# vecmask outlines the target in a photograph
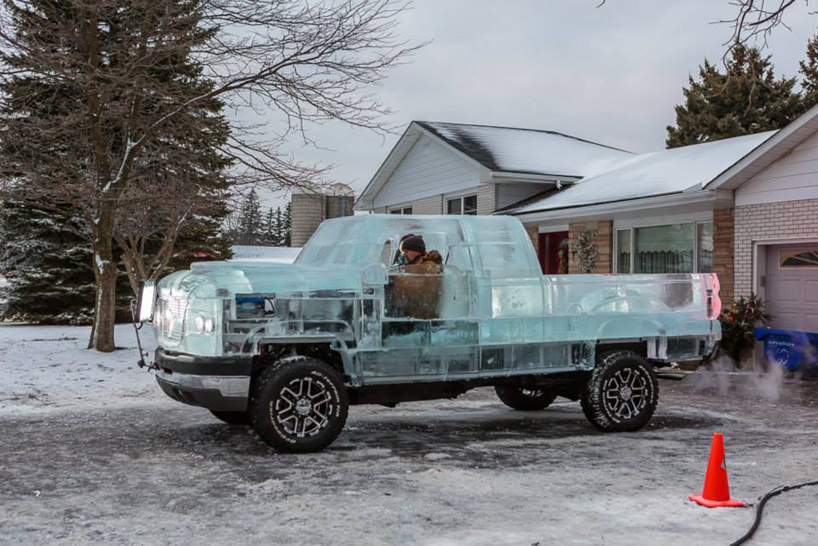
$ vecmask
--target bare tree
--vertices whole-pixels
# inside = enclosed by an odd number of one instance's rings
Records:
[[[736,48],[745,48],[752,42],[761,42],[761,48],[766,47],[768,37],[776,27],[782,26],[789,29],[784,17],[788,9],[795,5],[797,0],[733,0],[730,4],[736,7],[736,17],[718,22],[732,25],[732,35],[725,45],[729,46],[726,55]],[[809,6],[809,0],[803,0],[805,5]]]
[[[2,96],[4,116],[0,120],[0,138],[6,151],[2,156],[0,191],[54,206],[81,208],[86,216],[86,235],[93,246],[96,283],[95,321],[89,345],[101,351],[114,351],[115,239],[128,251],[138,250],[145,235],[128,216],[137,208],[143,191],[149,197],[158,187],[139,176],[146,156],[161,160],[163,136],[204,129],[192,125],[186,114],[205,102],[218,99],[233,107],[253,109],[262,115],[276,114],[284,129],[271,139],[256,138],[258,127],[238,127],[224,142],[220,150],[237,165],[240,181],[266,184],[276,190],[315,182],[323,169],[302,164],[280,152],[280,146],[293,132],[308,143],[307,124],[334,120],[380,132],[391,129],[385,121],[389,109],[365,90],[382,81],[388,69],[402,62],[416,49],[395,37],[397,18],[406,5],[387,0],[306,2],[287,0],[0,0],[0,85],[7,89],[22,85],[26,92]],[[197,93],[173,69],[186,62],[194,62],[207,82]],[[166,228],[185,216],[186,205],[163,210]],[[128,268],[141,278],[160,265],[163,258],[151,265],[134,261]],[[166,230],[172,247],[173,227]]]

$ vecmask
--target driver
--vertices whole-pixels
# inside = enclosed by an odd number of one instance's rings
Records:
[[[436,251],[427,252],[425,242],[420,235],[409,234],[402,237],[400,244],[400,255],[396,263],[394,279],[394,289],[395,303],[402,316],[418,319],[432,319],[437,318],[441,286],[441,277],[443,270],[441,255]]]
[[[400,251],[400,255],[396,264],[397,266],[418,265],[442,265],[442,258],[438,251],[433,250],[427,253],[425,242],[421,236],[412,234],[408,234],[401,238],[399,247]]]

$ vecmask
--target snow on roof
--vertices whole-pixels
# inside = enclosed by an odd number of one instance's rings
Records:
[[[767,132],[632,156],[609,169],[587,178],[557,193],[549,195],[537,201],[523,206],[510,213],[514,215],[550,210],[615,202],[647,197],[679,193],[691,189],[700,189],[772,136],[776,131]]]
[[[466,124],[417,121],[417,124],[491,170],[497,172],[504,172],[578,177],[587,176],[604,168],[614,162],[632,156],[629,152],[553,131]]]
[[[293,263],[301,251],[301,247],[282,247],[264,246],[242,245],[232,245],[233,257],[231,261],[246,261],[250,260],[257,261],[262,261],[278,263]]]

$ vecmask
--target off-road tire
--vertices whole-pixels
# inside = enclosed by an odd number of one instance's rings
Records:
[[[251,401],[251,420],[253,428],[263,441],[278,451],[290,453],[303,453],[320,451],[332,443],[341,432],[347,419],[349,403],[347,393],[340,375],[332,367],[317,359],[300,356],[292,356],[280,360],[263,371],[258,379],[257,388]]]
[[[226,424],[235,425],[250,425],[250,417],[248,412],[239,412],[221,411],[209,410],[212,415]]]
[[[555,400],[556,394],[551,391],[542,388],[538,389],[534,388],[530,389],[513,386],[495,386],[496,393],[500,400],[507,406],[513,409],[521,411],[536,411],[545,409]]]
[[[581,406],[584,414],[590,423],[604,432],[622,432],[639,430],[649,422],[658,403],[659,387],[653,366],[637,353],[630,351],[617,351],[604,356],[593,371],[590,378],[581,391]]]

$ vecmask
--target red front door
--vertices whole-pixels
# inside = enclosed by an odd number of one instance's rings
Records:
[[[544,274],[568,274],[568,268],[569,253],[568,244],[568,231],[560,231],[562,232],[539,233],[539,258],[541,267]]]

